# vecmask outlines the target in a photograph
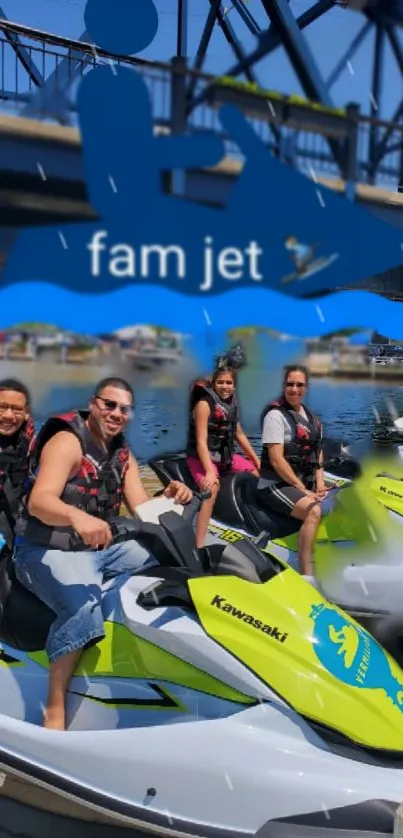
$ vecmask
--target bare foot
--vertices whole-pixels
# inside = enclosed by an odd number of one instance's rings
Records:
[[[48,729],[65,730],[65,714],[63,709],[53,708],[47,708],[44,713],[44,722],[43,726]]]

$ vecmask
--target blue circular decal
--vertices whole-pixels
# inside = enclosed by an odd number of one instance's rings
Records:
[[[314,628],[313,635],[314,639],[313,648],[317,657],[326,670],[340,681],[350,686],[369,689],[382,689],[398,708],[402,710],[403,698],[403,685],[392,674],[387,656],[381,646],[361,627],[356,626],[332,608],[322,604],[312,606],[310,617],[314,622]]]

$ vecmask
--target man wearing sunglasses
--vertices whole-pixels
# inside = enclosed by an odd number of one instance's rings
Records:
[[[308,385],[308,371],[304,366],[295,365],[286,367],[281,397],[267,406],[261,415],[262,429],[262,448],[260,477],[258,487],[262,500],[275,512],[283,516],[292,517],[302,522],[299,532],[299,547],[298,551],[300,571],[312,581],[311,575],[312,550],[321,515],[321,502],[326,497],[327,491],[324,480],[322,442],[322,426],[319,420],[303,403]]]
[[[132,515],[138,505],[150,499],[141,482],[137,464],[125,441],[124,432],[133,412],[133,392],[129,384],[120,378],[108,378],[99,383],[89,405],[89,410],[53,417],[46,422],[40,431],[31,461],[30,487],[21,506],[17,521],[14,557],[16,575],[22,584],[47,604],[57,614],[48,636],[46,648],[50,664],[49,693],[44,723],[47,728],[65,729],[65,701],[68,685],[83,649],[105,637],[101,604],[102,584],[107,580],[125,573],[133,574],[159,562],[134,540],[118,544],[113,543],[109,522],[118,515],[122,500]],[[192,491],[178,481],[172,481],[165,490],[165,495],[184,505],[192,498]],[[82,539],[82,549],[77,544],[76,535]]]
[[[35,441],[35,430],[33,421],[30,414],[30,395],[26,386],[17,380],[9,378],[0,381],[0,532],[10,549],[14,540],[15,517],[17,512],[28,470],[29,456]]]

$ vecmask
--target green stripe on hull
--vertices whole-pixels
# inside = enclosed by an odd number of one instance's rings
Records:
[[[128,628],[120,624],[107,621],[105,625],[105,638],[83,653],[83,654],[74,676],[146,679],[169,682],[222,699],[246,705],[255,705],[257,700],[240,692],[190,664],[148,641],[132,634]],[[48,659],[45,651],[28,654],[31,660],[48,669]]]

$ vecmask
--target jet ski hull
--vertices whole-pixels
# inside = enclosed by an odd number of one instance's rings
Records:
[[[64,733],[50,732],[0,715],[0,769],[6,774],[23,776],[41,789],[52,791],[95,813],[103,813],[136,831],[229,838],[259,834],[275,838],[279,824],[288,825],[284,835],[290,838],[302,838],[308,827],[313,835],[333,836],[333,830],[340,830],[340,838],[345,838],[346,830],[365,830],[367,835],[390,831],[403,789],[403,768],[381,768],[332,753],[310,727],[285,706],[266,703],[240,711],[224,719],[197,720],[102,732],[86,731]]]

